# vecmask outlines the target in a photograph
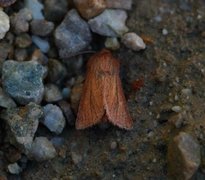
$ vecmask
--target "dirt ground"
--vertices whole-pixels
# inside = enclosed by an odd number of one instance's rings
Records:
[[[85,180],[98,179],[107,180],[111,179],[124,180],[163,180],[168,179],[167,172],[167,146],[171,138],[182,130],[188,132],[198,139],[203,147],[205,139],[205,100],[205,17],[205,0],[133,0],[133,6],[132,10],[128,12],[129,16],[127,24],[130,29],[146,39],[147,46],[146,50],[138,52],[134,52],[122,46],[119,50],[115,52],[115,56],[119,57],[121,65],[121,77],[126,97],[128,101],[129,110],[134,121],[134,126],[131,131],[121,130],[114,126],[96,127],[81,131],[77,131],[74,127],[67,127],[60,136],[64,138],[65,142],[58,150],[59,156],[52,160],[47,162],[39,163],[31,161],[25,171],[19,176],[10,176],[9,179],[42,180]],[[205,167],[203,162],[193,179],[205,179]],[[176,123],[171,119],[180,114],[186,117],[176,128]],[[173,111],[173,107],[180,108],[179,112]],[[42,130],[38,135],[49,133]],[[78,76],[83,76],[85,72],[81,72]],[[137,84],[140,80],[141,84]]]

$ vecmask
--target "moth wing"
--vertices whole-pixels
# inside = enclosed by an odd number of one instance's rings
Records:
[[[106,114],[110,122],[119,127],[125,129],[131,129],[133,125],[133,122],[128,110],[128,108],[126,102],[126,101],[121,83],[121,81],[118,75],[114,75],[116,76],[109,76],[106,83],[108,91],[105,91],[105,95],[104,95]]]
[[[84,129],[91,126],[96,124],[101,121],[102,118],[105,113],[105,110],[103,106],[103,101],[102,90],[101,86],[102,83],[99,78],[96,77],[92,72],[88,72],[86,76],[86,79],[84,84],[83,91],[80,102],[77,116],[76,125],[76,129]]]

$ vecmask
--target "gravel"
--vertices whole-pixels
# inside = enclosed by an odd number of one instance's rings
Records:
[[[10,27],[10,23],[9,16],[1,10],[0,11],[0,39],[3,39],[6,33],[9,31]]]
[[[61,92],[58,87],[59,86],[57,86],[54,84],[47,84],[45,85],[44,100],[47,102],[55,102],[61,100],[63,98]]]

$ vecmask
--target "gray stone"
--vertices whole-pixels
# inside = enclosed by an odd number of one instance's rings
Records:
[[[1,87],[0,88],[0,107],[9,108],[16,107],[16,103],[14,102],[12,98],[11,98],[5,93]]]
[[[10,23],[9,16],[1,10],[0,11],[0,39],[3,39],[6,33],[9,31],[10,27]]]
[[[55,149],[51,142],[45,137],[36,137],[32,145],[31,151],[30,152],[30,156],[36,160],[37,161],[44,161],[46,160],[53,159],[57,154]]]
[[[32,20],[30,24],[31,26],[31,30],[34,35],[42,36],[46,36],[50,34],[54,28],[54,24],[55,23],[44,20],[33,20],[33,22]]]
[[[122,40],[123,44],[128,48],[133,49],[131,50],[137,51],[142,50],[146,48],[146,46],[142,38],[137,35],[136,33],[132,32],[128,33],[127,33],[123,35]]]
[[[13,174],[17,174],[21,173],[22,169],[21,168],[17,163],[12,163],[14,164],[10,164],[9,163],[8,168],[9,173]]]
[[[74,8],[68,12],[66,16],[62,22],[57,28],[55,31],[55,38],[56,44],[58,48],[60,57],[63,58],[67,58],[72,56],[76,54],[80,51],[84,49],[88,46],[92,39],[90,30],[88,25],[87,22],[82,19]]]
[[[15,33],[18,34],[25,32],[28,32],[29,28],[29,22],[32,18],[32,15],[30,10],[26,8],[23,9],[22,9],[17,13],[15,13],[15,14],[11,16],[11,25],[13,28]]]
[[[20,104],[28,104],[29,102],[33,102],[40,103],[42,99],[44,91],[44,87],[42,81],[46,73],[46,68],[34,61],[18,62],[11,60],[9,60],[4,62],[3,66],[2,77],[4,90]]]
[[[54,84],[49,84],[45,85],[44,100],[47,102],[55,102],[61,100],[63,98],[61,92],[58,87],[59,86],[57,86]]]
[[[44,12],[46,19],[50,21],[58,22],[62,20],[66,14],[68,10],[68,1],[66,0],[45,0],[44,3],[45,7]]]
[[[61,110],[58,106],[51,104],[46,104],[48,105],[44,106],[43,111],[44,109],[44,119],[42,119],[42,123],[52,132],[57,133],[55,134],[60,134],[63,130],[65,126],[66,121],[65,120],[65,119]]]
[[[89,20],[88,23],[89,24],[92,31],[101,35],[106,36],[115,37],[119,37],[121,36],[128,31],[128,29],[125,23],[128,16],[127,15],[126,11],[122,10],[118,10],[108,9],[106,10],[98,16],[94,18]]]
[[[35,133],[38,127],[39,121],[39,119],[43,116],[43,112],[41,107],[40,106],[33,103],[29,103],[27,106],[18,108],[13,108],[5,110],[2,110],[0,117],[2,119],[6,122],[8,131],[8,137],[9,141],[11,144],[16,146],[21,149],[24,153],[28,153],[31,147]]]
[[[200,164],[200,158],[201,160],[200,153],[200,146],[196,140],[189,134],[184,132],[180,132],[179,135],[175,136],[171,143],[169,144],[168,149],[168,172],[170,176],[174,179],[185,180],[189,180],[194,175],[198,168]]]
[[[24,49],[20,48],[16,48],[15,50],[15,54],[14,55],[16,60],[19,61],[24,61],[28,58],[28,54],[27,50],[23,48]]]
[[[112,8],[120,9],[131,10],[132,6],[132,0],[106,0],[106,1],[107,8],[114,9]]]

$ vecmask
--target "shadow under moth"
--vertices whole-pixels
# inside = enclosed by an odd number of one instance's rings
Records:
[[[104,49],[98,53],[97,53],[90,58],[87,64],[87,71],[85,81],[81,98],[78,111],[76,123],[76,129],[84,129],[88,127],[92,126],[103,121],[108,121],[117,126],[124,129],[131,129],[133,125],[133,122],[130,115],[128,110],[119,75],[120,69],[120,65],[117,59],[113,57],[109,50]]]

